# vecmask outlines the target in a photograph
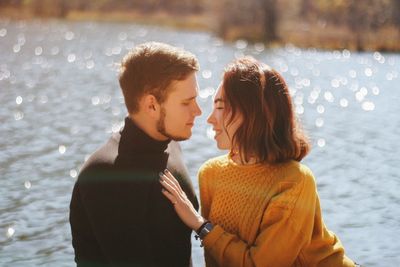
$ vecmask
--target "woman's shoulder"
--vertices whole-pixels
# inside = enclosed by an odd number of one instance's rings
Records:
[[[296,161],[290,161],[282,165],[282,169],[284,173],[285,180],[291,180],[297,182],[305,182],[311,184],[315,184],[315,179],[313,173],[310,168],[306,165],[300,162]]]
[[[199,170],[199,175],[203,175],[207,173],[213,172],[218,169],[227,165],[229,161],[227,155],[221,155],[207,160],[207,161],[202,164]]]

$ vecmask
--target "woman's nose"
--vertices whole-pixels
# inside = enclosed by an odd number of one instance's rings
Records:
[[[214,115],[213,113],[215,112],[211,112],[207,119],[207,123],[215,125],[214,124],[215,120]]]

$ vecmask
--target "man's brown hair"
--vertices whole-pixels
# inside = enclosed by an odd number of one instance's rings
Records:
[[[120,86],[122,90],[126,106],[130,114],[136,113],[139,109],[139,102],[142,96],[146,94],[153,94],[161,105],[166,99],[169,93],[168,87],[173,81],[186,79],[192,72],[199,70],[199,65],[195,56],[189,52],[184,50],[167,44],[155,42],[149,42],[137,46],[124,57],[121,64],[119,79]]]
[[[276,71],[266,67],[262,67],[259,62],[252,58],[247,57],[235,61],[226,68],[223,79],[223,96],[227,109],[225,111],[230,113],[229,125],[238,113],[243,116],[243,121],[232,137],[232,148],[236,144],[239,149],[239,153],[242,161],[248,161],[250,156],[255,156],[259,161],[273,163],[284,162],[290,160],[294,160],[299,161],[308,154],[310,147],[307,138],[302,131],[296,119],[288,87],[282,76]]]

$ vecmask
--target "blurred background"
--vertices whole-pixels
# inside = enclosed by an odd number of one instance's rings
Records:
[[[164,25],[182,28],[209,31],[227,40],[242,38],[252,41],[260,41],[272,45],[281,45],[287,43],[292,43],[300,47],[315,47],[331,49],[349,49],[361,51],[365,50],[400,51],[400,0],[279,0],[222,0],[218,1],[204,0],[106,0],[0,0],[0,14],[12,18],[31,18],[35,17],[60,18],[77,21],[84,20],[131,22]]]
[[[216,149],[211,128],[205,121],[211,110],[212,97],[220,81],[224,66],[236,57],[250,55],[270,65],[284,75],[289,85],[296,112],[311,140],[313,149],[304,161],[313,171],[317,180],[325,224],[341,238],[349,257],[367,266],[396,266],[400,264],[400,194],[399,143],[400,129],[400,87],[400,0],[331,1],[323,0],[250,0],[246,1],[176,0],[129,1],[33,0],[0,0],[0,266],[74,266],[68,215],[72,188],[84,160],[122,126],[126,111],[117,78],[118,65],[125,54],[136,45],[148,41],[160,41],[185,48],[198,56],[201,67],[198,76],[200,90],[198,100],[204,114],[197,119],[191,140],[181,143],[187,165],[197,192],[197,170],[206,159],[225,153]],[[193,258],[195,267],[203,266],[202,249],[198,241],[193,240]]]

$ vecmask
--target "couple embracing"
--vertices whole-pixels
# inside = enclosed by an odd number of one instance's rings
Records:
[[[200,204],[197,199],[177,142],[190,138],[195,119],[202,112],[196,101],[198,89],[196,74],[199,68],[197,58],[187,51],[165,44],[153,42],[139,45],[127,54],[122,61],[119,80],[128,112],[123,129],[116,133],[85,162],[74,187],[70,207],[70,220],[75,259],[78,266],[191,267],[191,232],[195,231],[204,248],[206,266],[283,266],[358,266],[347,257],[337,236],[328,230],[323,221],[315,180],[311,171],[299,161],[309,153],[309,144],[296,119],[287,85],[280,74],[253,58],[239,58],[226,67],[222,81],[213,99],[213,109],[207,120],[213,127],[218,148],[228,150],[228,154],[206,161],[199,170]]]

